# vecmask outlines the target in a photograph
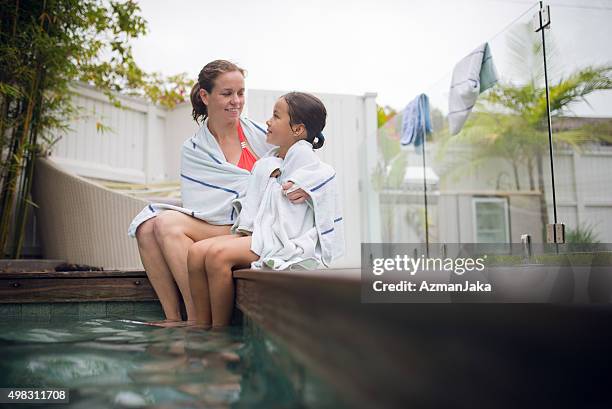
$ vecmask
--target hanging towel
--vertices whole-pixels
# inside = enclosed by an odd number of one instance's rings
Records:
[[[152,203],[145,207],[133,220],[128,229],[128,235],[134,237],[139,225],[165,210],[173,210],[181,212],[214,225],[232,225],[237,217],[231,201],[244,195],[250,178],[250,172],[227,162],[215,138],[209,131],[207,119],[193,137],[185,141],[182,147],[181,160],[181,195],[183,207],[160,203]],[[250,145],[258,156],[263,155],[273,147],[265,142],[265,132],[263,127],[245,118],[241,118],[242,128]]]
[[[448,117],[450,134],[455,135],[460,132],[470,113],[477,99],[478,95],[493,86],[498,80],[497,72],[494,65],[489,43],[484,43],[461,60],[455,67],[453,71],[450,90],[449,105],[449,112]]]
[[[232,231],[252,232],[252,241],[251,250],[260,256],[260,259],[252,264],[252,268],[270,267],[276,270],[280,270],[295,266],[311,269],[322,265],[326,266],[344,254],[344,232],[339,193],[336,187],[336,173],[329,165],[322,163],[313,151],[311,144],[305,141],[299,141],[290,148],[284,160],[280,163],[277,157],[262,158],[256,165],[246,196],[234,201],[236,209],[241,211]],[[294,183],[292,190],[303,189],[310,197],[305,203],[293,204],[283,193],[282,184],[289,181]],[[281,174],[280,178],[270,178],[273,169],[280,169]]]
[[[421,146],[427,134],[432,132],[429,103],[428,97],[424,94],[420,94],[409,103],[403,111],[400,143],[405,146],[414,143],[415,149]]]

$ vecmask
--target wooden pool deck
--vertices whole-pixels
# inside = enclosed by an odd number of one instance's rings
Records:
[[[246,319],[258,325],[337,392],[350,408],[384,408],[494,407],[498,408],[567,406],[574,407],[605,407],[598,404],[608,400],[609,347],[612,343],[612,309],[609,304],[587,305],[523,304],[369,304],[361,302],[360,269],[290,272],[239,270],[234,272],[236,283],[236,303]],[[113,311],[127,318],[136,310],[127,308],[129,302],[144,301],[158,306],[158,302],[144,271],[41,271],[37,272],[0,272],[0,308],[19,305],[105,302],[109,305],[125,305]]]
[[[156,301],[157,297],[144,271],[70,271],[66,272],[46,271],[22,272],[0,272],[0,303],[46,303],[69,302],[128,301]]]

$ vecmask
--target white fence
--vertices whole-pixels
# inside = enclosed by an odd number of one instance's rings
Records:
[[[438,147],[431,143],[427,145],[427,165],[436,172],[440,179],[439,185],[428,193],[431,241],[451,243],[456,242],[476,242],[475,217],[472,208],[474,197],[504,197],[508,199],[510,240],[518,244],[521,234],[530,234],[535,243],[543,241],[539,191],[531,191],[526,165],[519,167],[518,172],[521,190],[517,190],[512,177],[513,171],[509,161],[495,158],[479,163],[478,169],[457,168],[436,157]],[[568,230],[590,227],[598,240],[605,243],[612,243],[612,147],[592,144],[578,151],[557,149],[554,153],[555,183],[558,222],[565,224]],[[423,225],[422,221],[409,223],[406,219],[408,209],[422,208],[424,203],[422,192],[393,191],[384,193],[382,202],[385,215],[382,225],[385,240],[396,242],[412,242],[421,240],[422,234],[417,234],[413,225]],[[553,205],[549,162],[547,155],[543,164],[545,195],[549,222],[553,223]],[[408,166],[422,166],[423,156],[410,149],[407,155]],[[448,151],[445,158],[455,156],[469,158],[469,150]],[[407,196],[414,195],[409,206]],[[390,207],[395,208],[391,217],[389,211]],[[537,185],[537,172],[534,180]]]
[[[77,89],[76,101],[83,109],[83,115],[73,123],[73,130],[58,142],[53,150],[53,159],[76,174],[93,178],[140,183],[147,183],[179,179],[180,147],[198,128],[191,118],[191,107],[188,103],[180,105],[173,110],[163,110],[135,98],[122,98],[123,109],[115,108],[99,91],[81,86]],[[370,178],[377,159],[376,142],[376,106],[374,93],[363,96],[318,94],[327,107],[326,145],[319,153],[322,159],[336,168],[343,200],[346,231],[347,256],[335,267],[356,267],[360,265],[360,242],[381,242],[381,229],[387,228],[381,220],[378,195],[371,187]],[[555,164],[558,220],[570,227],[591,225],[601,242],[612,242],[612,148],[602,146],[598,151],[586,150],[581,152],[555,151]],[[269,117],[272,106],[282,91],[249,90],[246,110],[251,119],[263,122]],[[469,238],[472,228],[459,222],[467,220],[442,206],[438,211],[440,240]],[[516,234],[529,232],[538,237],[540,228],[537,217],[527,218],[523,217],[513,219],[513,242]],[[481,176],[464,178],[453,184],[453,191],[466,192],[487,185]],[[549,170],[545,165],[546,197],[552,222],[552,206]],[[403,216],[396,223],[395,229],[405,230]],[[454,237],[455,233],[444,234],[446,230],[463,230]],[[103,124],[108,130],[100,133],[97,124]],[[533,224],[534,233],[524,226],[527,222]],[[521,176],[523,186],[527,186],[526,174]],[[498,160],[494,167],[499,170],[502,164]],[[530,213],[539,212],[535,205]],[[401,215],[400,206],[396,211]]]
[[[52,151],[52,159],[80,176],[119,181],[145,183],[164,180],[166,178],[163,154],[166,148],[164,138],[166,122],[169,112],[156,107],[136,98],[120,98],[123,108],[117,108],[101,93],[89,87],[78,86],[75,101],[80,110],[80,117],[71,124],[71,131],[57,142]]]
[[[182,104],[172,110],[164,110],[134,98],[120,98],[124,108],[120,109],[109,103],[103,94],[89,87],[78,86],[76,100],[84,113],[73,125],[71,132],[61,138],[52,151],[52,159],[75,174],[92,178],[138,183],[148,183],[179,179],[180,157],[180,148],[184,140],[192,136],[198,125],[191,119],[191,107],[189,103]],[[347,254],[335,267],[358,267],[360,263],[360,243],[372,235],[371,230],[377,230],[363,221],[376,221],[375,217],[362,217],[362,210],[378,214],[376,194],[371,190],[365,164],[375,162],[375,150],[360,150],[360,146],[375,142],[377,114],[374,93],[361,96],[345,95],[317,94],[325,103],[328,113],[328,120],[324,132],[326,136],[325,147],[319,151],[322,159],[336,169],[343,200]],[[252,120],[263,122],[269,117],[276,98],[285,92],[279,91],[250,90],[247,96],[248,104],[245,109]],[[109,129],[100,132],[100,124]],[[370,207],[364,199],[374,203]]]
[[[603,147],[598,150],[587,150],[582,152],[570,151],[560,151],[555,153],[555,186],[558,220],[571,228],[591,226],[601,242],[612,243],[612,147]],[[553,223],[552,193],[550,182],[550,168],[545,166],[545,184],[549,218]]]

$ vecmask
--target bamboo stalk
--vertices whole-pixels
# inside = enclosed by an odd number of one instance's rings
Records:
[[[3,259],[5,256],[6,241],[10,230],[11,223],[10,223],[13,207],[13,201],[11,197],[11,193],[13,190],[16,183],[16,165],[14,159],[16,150],[18,149],[18,142],[19,140],[17,136],[19,132],[17,126],[13,132],[10,148],[6,164],[3,170],[2,189],[0,199],[0,209],[2,212],[0,219],[0,255]]]
[[[17,36],[16,35],[18,15],[19,15],[19,0],[16,0],[15,5],[16,3],[15,11],[15,15],[13,29],[13,37]]]
[[[13,207],[17,193],[17,189],[18,181],[21,175],[21,171],[24,167],[23,163],[24,153],[24,145],[29,134],[34,110],[35,98],[40,77],[41,67],[38,66],[36,72],[28,100],[25,118],[24,122],[21,128],[21,134],[15,148],[14,153],[10,159],[12,166],[9,170],[8,179],[5,185],[7,188],[5,201],[2,208],[3,212],[2,218],[0,224],[0,248],[3,252],[6,248],[8,238],[14,209]]]
[[[29,153],[27,163],[27,167],[25,172],[21,189],[22,194],[17,206],[18,208],[17,212],[18,216],[16,220],[17,224],[14,231],[14,239],[13,241],[14,245],[11,257],[14,258],[20,258],[25,237],[25,227],[27,223],[27,219],[28,199],[30,195],[32,184],[36,155],[36,152],[33,148]]]
[[[9,183],[6,204],[10,210],[3,215],[0,239],[0,249],[5,250],[10,230],[13,224],[13,248],[11,253],[14,257],[20,253],[23,242],[27,206],[27,202],[33,169],[34,156],[33,151],[36,141],[38,122],[42,109],[41,104],[42,96],[40,90],[44,77],[44,70],[40,62],[40,50],[35,50],[36,69],[27,103],[27,109],[18,144],[14,154],[11,158],[15,165],[12,179]],[[41,18],[40,29],[42,33],[46,33],[49,28],[47,20]],[[10,215],[17,213],[17,219],[12,219]],[[42,14],[46,9],[46,2],[43,3]]]
[[[7,96],[2,96],[2,104],[0,110],[0,164],[4,164],[5,162],[3,158],[4,148],[5,150],[5,144],[6,140],[5,135],[7,131],[7,124],[9,120],[8,115],[8,109],[10,102],[10,98]],[[2,172],[0,170],[0,181]]]
[[[28,187],[30,186],[29,180],[30,172],[33,169],[32,164],[32,146],[30,142],[28,142],[28,146],[23,158],[24,166],[24,171],[20,174],[18,186],[16,190],[17,194],[13,211],[15,215],[13,222],[12,239],[10,242],[12,245],[11,253],[11,258],[19,258],[19,254],[21,253],[21,246],[23,243],[23,233],[25,229],[27,202],[29,191]],[[34,133],[34,128],[32,128],[30,135]],[[33,139],[31,135],[30,140]]]
[[[2,198],[5,193],[4,186],[7,181],[6,178],[12,163],[10,159],[16,148],[18,129],[19,127],[15,124],[13,127],[11,136],[9,139],[9,143],[6,149],[6,158],[3,159],[2,166],[0,170],[0,181],[2,181]],[[0,199],[0,203],[2,203],[4,199]]]
[[[10,216],[12,212],[12,202],[10,199],[10,194],[15,181],[14,175],[15,171],[14,155],[18,149],[18,143],[19,125],[15,123],[12,130],[5,159],[2,162],[2,167],[0,171],[0,180],[2,189],[0,196],[0,209],[2,213],[0,220],[0,257],[4,258],[5,254],[6,242],[10,228]],[[12,40],[16,39],[16,31],[18,24],[18,20],[19,0],[16,0],[12,21]],[[16,101],[15,114],[15,118],[19,118],[19,114],[22,113],[21,104]],[[7,103],[7,121],[9,118],[10,104]]]
[[[15,226],[12,243],[13,243],[12,258],[20,258],[25,236],[25,227],[27,222],[29,200],[32,184],[35,161],[37,154],[37,139],[40,128],[40,118],[43,109],[42,102],[42,93],[39,88],[36,96],[35,107],[29,140],[25,160],[26,164],[26,168],[21,181],[19,192],[19,196],[17,200],[15,210],[17,214],[15,221]],[[44,83],[44,71],[41,70],[39,84]]]
[[[14,180],[15,166],[14,161],[12,160],[18,147],[18,135],[20,130],[20,126],[15,126],[13,129],[10,141],[10,145],[8,149],[6,161],[3,165],[1,178],[2,182],[0,198],[0,209],[2,212],[2,218],[0,218],[0,235],[3,234],[3,230],[5,226],[4,221],[5,216],[10,210],[8,202],[9,193],[11,184]],[[17,113],[21,115],[21,105],[17,109]],[[0,246],[0,253],[4,249]]]
[[[5,164],[5,161],[3,156],[4,150],[7,145],[7,141],[6,134],[8,125],[10,121],[10,107],[12,100],[11,95],[2,95],[2,102],[0,110],[0,163]],[[9,13],[7,10],[3,10],[2,14],[2,18],[0,18],[0,30],[4,37],[9,37],[10,31],[10,27],[6,27],[8,31],[4,31],[5,28],[4,23],[5,18],[10,25],[10,21],[8,17]],[[6,82],[12,82],[9,73],[4,73],[3,77],[6,76]],[[16,16],[14,16],[13,23],[13,27],[17,26]],[[13,40],[15,36],[14,29],[13,31]]]

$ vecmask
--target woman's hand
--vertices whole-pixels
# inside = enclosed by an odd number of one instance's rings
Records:
[[[305,202],[310,196],[302,189],[298,189],[289,193],[285,193],[292,188],[294,182],[286,182],[282,185],[283,191],[287,197],[293,204],[297,204]]]

